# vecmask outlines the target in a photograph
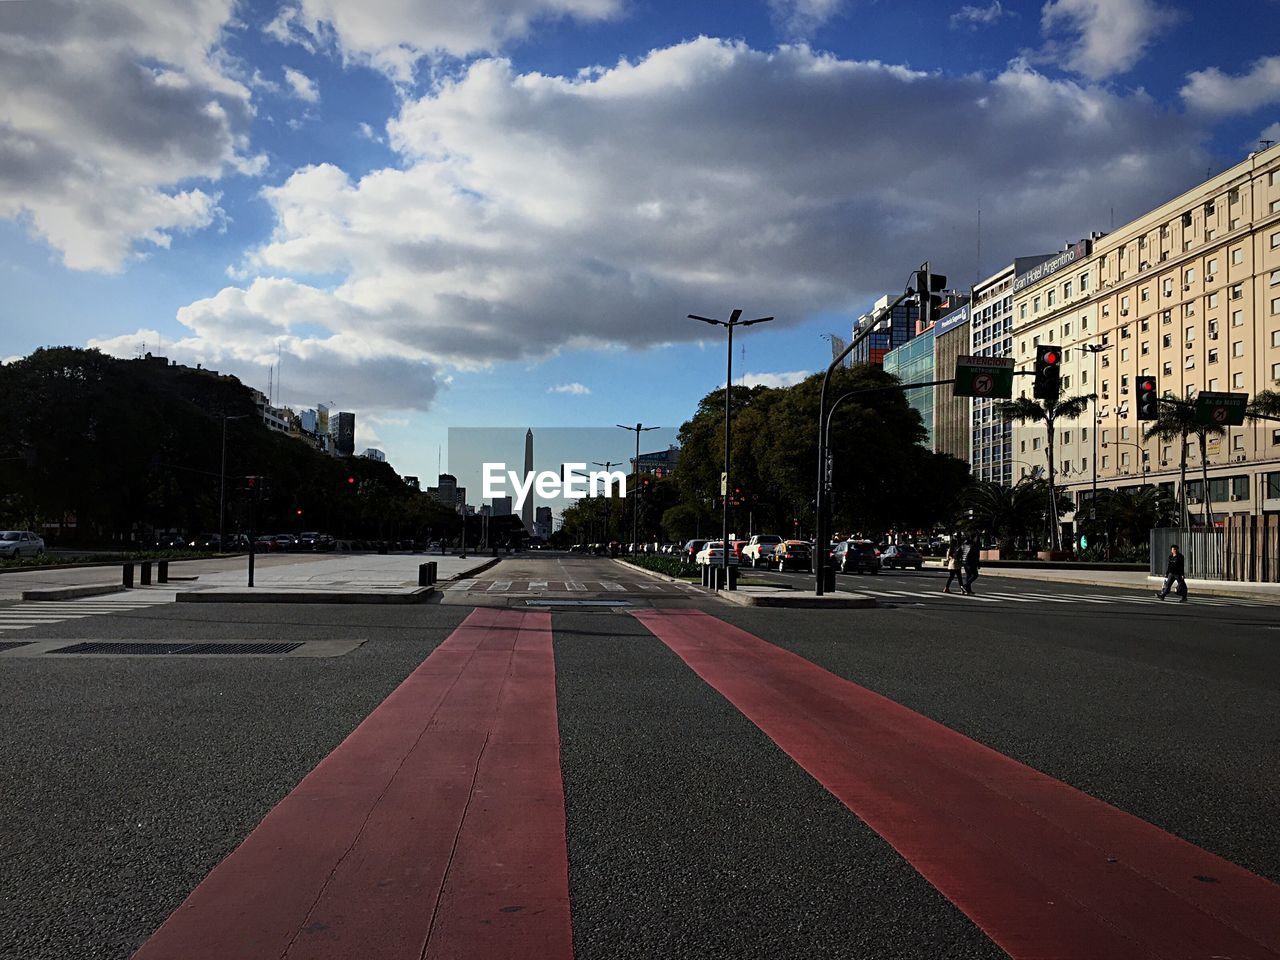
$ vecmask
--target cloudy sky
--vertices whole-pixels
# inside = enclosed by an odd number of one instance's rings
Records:
[[[381,445],[401,472],[432,476],[449,426],[582,426],[641,421],[675,427],[724,376],[724,341],[685,314],[724,316],[734,307],[780,318],[741,337],[734,377],[773,385],[793,382],[830,359],[823,333],[838,332],[925,258],[963,287],[1016,256],[1041,252],[1135,216],[1240,159],[1263,138],[1280,139],[1280,1],[1086,0],[891,3],[886,0],[342,0],[0,0],[0,357],[20,356],[43,344],[92,344],[126,358],[146,350],[228,371],[262,389],[278,356],[282,400],[299,407],[326,401],[357,413],[358,446]]]

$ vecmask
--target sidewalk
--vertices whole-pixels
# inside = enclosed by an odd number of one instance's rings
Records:
[[[1163,582],[1163,577],[1153,577],[1141,572],[1056,569],[1047,563],[1043,568],[1025,568],[983,567],[980,574],[984,578],[1003,578],[1046,581],[1093,586],[1158,590]],[[1186,580],[1189,593],[1198,593],[1203,595],[1263,599],[1273,598],[1280,603],[1280,584],[1191,579]],[[940,562],[926,564],[942,570]]]

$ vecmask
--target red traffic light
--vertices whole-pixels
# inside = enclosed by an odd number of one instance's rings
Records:
[[[300,517],[303,515],[303,509],[299,508],[295,510],[296,515]]]
[[[1144,380],[1140,385],[1140,389],[1145,392],[1153,391],[1155,387],[1154,381],[1148,380]]]
[[[348,476],[347,481],[348,485],[354,485],[356,482],[356,478],[353,476]]]
[[[1050,364],[1057,364],[1060,359],[1057,353],[1052,351],[1050,351],[1045,353],[1043,358],[1045,363]]]

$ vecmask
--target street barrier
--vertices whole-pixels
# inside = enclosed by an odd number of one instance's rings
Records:
[[[148,586],[152,584],[152,565],[150,561],[145,561],[141,563],[141,585]]]
[[[157,565],[157,582],[163,584],[169,582],[168,569],[168,561],[159,561]]]
[[[132,563],[124,563],[122,569],[122,585],[127,589],[132,589],[134,586],[134,567]]]

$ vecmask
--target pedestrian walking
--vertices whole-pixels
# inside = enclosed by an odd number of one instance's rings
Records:
[[[961,555],[961,564],[963,571],[962,592],[966,595],[973,595],[972,585],[979,575],[979,545],[971,539],[966,538]]]
[[[1166,578],[1162,589],[1156,594],[1162,601],[1176,584],[1176,591],[1179,597],[1179,602],[1186,602],[1188,597],[1188,589],[1184,578],[1185,570],[1185,559],[1179,548],[1176,544],[1171,546],[1166,569]]]
[[[950,593],[953,580],[963,591],[963,579],[960,554],[961,554],[961,541],[957,538],[953,538],[946,555],[946,564],[948,571],[948,578],[943,593]]]

